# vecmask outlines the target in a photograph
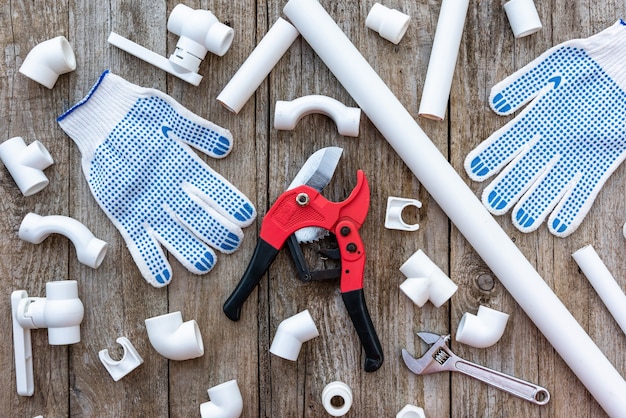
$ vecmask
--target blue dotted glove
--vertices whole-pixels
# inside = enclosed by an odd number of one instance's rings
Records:
[[[576,230],[589,210],[603,184],[624,159],[626,155],[626,70],[623,65],[626,54],[626,23],[619,21],[611,27],[589,38],[569,41],[552,48],[530,63],[493,87],[490,97],[491,108],[500,115],[508,115],[529,103],[517,116],[483,142],[466,157],[465,169],[473,180],[482,181],[499,172],[497,177],[485,188],[482,198],[484,205],[494,214],[504,214],[515,204],[512,214],[513,222],[520,231],[527,232],[537,229],[550,213],[548,224],[550,232],[563,238]]]
[[[58,119],[60,126],[74,141],[80,150],[82,158],[82,168],[95,199],[121,233],[144,278],[155,287],[167,286],[172,277],[172,270],[161,247],[166,247],[191,273],[202,274],[208,272],[214,265],[216,257],[211,247],[229,254],[237,249],[243,237],[241,228],[253,222],[256,212],[251,202],[236,188],[212,169],[191,149],[190,145],[212,157],[225,157],[230,151],[233,142],[230,132],[192,113],[161,91],[139,87],[107,71],[103,74],[87,96]]]

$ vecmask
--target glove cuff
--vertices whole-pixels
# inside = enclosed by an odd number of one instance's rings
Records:
[[[583,40],[585,50],[589,56],[602,67],[602,68],[617,85],[626,91],[626,71],[624,68],[624,57],[626,54],[626,22],[620,19],[613,25],[595,35]]]

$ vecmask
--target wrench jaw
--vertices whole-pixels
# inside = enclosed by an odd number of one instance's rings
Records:
[[[417,359],[410,355],[406,349],[402,349],[402,357],[407,367],[415,374],[420,375],[435,373],[443,371],[448,371],[451,369],[446,364],[448,360],[454,356],[447,347],[447,343],[450,339],[450,335],[441,336],[436,334],[425,332],[416,333],[424,342],[431,345],[426,353]]]

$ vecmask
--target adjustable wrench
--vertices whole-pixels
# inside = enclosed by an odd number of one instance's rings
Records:
[[[543,405],[549,401],[550,397],[548,390],[542,387],[462,359],[455,355],[446,344],[450,339],[450,335],[442,336],[427,332],[420,332],[416,334],[425,342],[432,345],[423,356],[417,359],[411,356],[406,349],[402,349],[402,356],[405,363],[412,372],[419,375],[435,373],[445,371],[453,371],[460,372],[477,379],[489,385],[536,404]]]

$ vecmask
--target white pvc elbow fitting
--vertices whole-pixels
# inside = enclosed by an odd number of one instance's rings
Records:
[[[322,403],[325,409],[331,416],[338,417],[345,415],[348,412],[352,405],[353,399],[353,394],[351,388],[346,384],[339,381],[329,383],[323,390],[322,395]],[[333,398],[339,399],[342,402],[334,402]]]
[[[308,310],[306,310],[286,319],[280,323],[278,327],[270,348],[271,353],[288,360],[296,361],[303,343],[319,336],[319,332]]]
[[[43,170],[53,164],[53,160],[49,152],[41,142],[35,141],[27,146],[22,137],[14,137],[0,144],[0,158],[13,178],[23,195],[28,196],[32,195],[40,191],[50,183]]]
[[[456,341],[478,348],[485,348],[494,345],[503,335],[508,319],[509,315],[505,313],[483,306],[479,306],[477,314],[475,315],[468,313],[464,314],[458,326],[456,336]]]
[[[181,311],[178,311],[151,318],[145,320],[146,330],[151,344],[156,351],[164,357],[173,360],[181,361],[201,357],[204,353],[204,347],[200,331],[196,321],[194,319],[183,323]]]
[[[400,271],[408,278],[399,287],[415,304],[422,307],[429,299],[434,306],[439,307],[445,303],[456,291],[458,287],[422,250],[418,250],[400,267]]]
[[[210,388],[207,390],[210,401],[200,405],[200,413],[202,418],[239,418],[243,410],[243,399],[236,380],[232,380]]]
[[[504,4],[504,9],[514,34],[515,38],[520,38],[534,33],[538,31],[543,27],[533,0],[512,0]]]
[[[97,238],[80,222],[70,217],[58,215],[48,216],[44,217],[34,213],[28,213],[24,218],[20,226],[18,234],[20,238],[34,244],[39,244],[45,240],[50,234],[57,233],[66,236],[74,244],[79,262],[93,268],[97,268],[102,262],[106,254],[108,247],[107,243]]]
[[[375,3],[368,14],[365,24],[368,28],[373,30],[385,39],[395,44],[398,44],[405,34],[408,28],[411,17],[397,10],[388,8],[379,3]]]
[[[74,53],[71,46],[68,41],[64,36],[59,36],[43,42],[37,45],[30,51],[19,69],[20,73],[50,89],[52,89],[60,75],[72,71],[76,69],[76,61]]]
[[[315,113],[319,113],[329,117],[336,123],[339,134],[352,137],[357,137],[359,133],[359,129],[361,113],[361,109],[348,107],[337,100],[327,96],[319,95],[308,95],[289,101],[277,101],[275,106],[274,127],[279,130],[293,130],[302,117]]]

